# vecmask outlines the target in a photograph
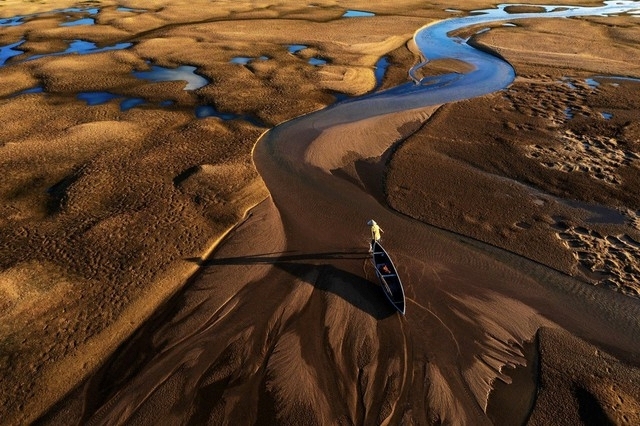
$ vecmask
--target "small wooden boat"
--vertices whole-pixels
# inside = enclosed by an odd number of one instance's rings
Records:
[[[377,275],[381,283],[384,293],[392,304],[400,313],[405,314],[405,296],[403,287],[394,265],[391,259],[386,251],[378,241],[372,241],[372,261]]]

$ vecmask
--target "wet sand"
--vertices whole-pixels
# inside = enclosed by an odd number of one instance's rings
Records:
[[[1,277],[2,359],[5,374],[0,393],[5,423],[85,423],[325,423],[392,424],[416,422],[483,424],[527,420],[532,424],[573,424],[603,418],[619,424],[639,423],[640,307],[638,300],[638,168],[637,83],[597,78],[597,88],[585,80],[596,75],[640,76],[636,63],[640,20],[630,17],[527,21],[514,28],[497,28],[473,39],[513,63],[518,77],[510,89],[478,99],[334,125],[332,112],[279,126],[256,141],[267,128],[333,103],[332,90],[358,96],[376,87],[373,67],[381,55],[389,55],[390,63],[382,88],[408,81],[406,70],[419,59],[410,38],[421,25],[453,15],[449,12],[408,1],[381,6],[349,4],[349,8],[374,11],[377,17],[340,19],[345,8],[316,1],[317,7],[229,4],[210,10],[172,1],[145,12],[119,11],[104,1],[95,28],[57,27],[64,15],[55,14],[0,31],[3,46],[30,32],[24,47],[35,53],[63,51],[64,40],[85,37],[97,43],[135,42],[129,50],[28,60],[15,56],[3,68],[2,117],[22,117],[0,128],[2,156]],[[408,298],[407,317],[400,317],[387,306],[368,261],[366,221],[373,217],[385,228],[384,240],[403,276]],[[152,83],[134,78],[130,71],[148,69],[147,60],[162,66],[193,65],[214,83],[189,93],[180,82]],[[75,98],[78,92],[101,90],[148,99],[148,105],[121,112],[117,101],[90,107]],[[192,111],[200,104],[213,104],[220,111],[257,117],[265,127],[241,120],[197,119]],[[67,7],[61,2],[35,6],[8,2],[3,17]],[[244,66],[228,63],[234,56],[270,57]],[[47,93],[11,96],[40,83]],[[438,63],[426,72],[441,73],[460,64]],[[296,55],[286,51],[289,43],[311,46]],[[307,62],[317,56],[330,61],[318,68]],[[515,393],[529,396],[518,402],[508,396]],[[171,109],[157,106],[170,98]]]

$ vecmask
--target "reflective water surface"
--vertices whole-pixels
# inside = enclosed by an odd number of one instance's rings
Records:
[[[183,90],[194,90],[202,87],[210,83],[207,79],[195,73],[197,67],[185,65],[172,69],[154,65],[152,65],[150,71],[136,71],[132,73],[138,78],[156,81],[184,81],[187,83]]]
[[[353,10],[348,10],[341,16],[344,17],[370,17],[375,16],[375,13],[365,11]]]

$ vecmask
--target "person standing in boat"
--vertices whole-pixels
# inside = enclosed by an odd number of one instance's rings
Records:
[[[380,241],[381,237],[381,232],[384,232],[374,220],[373,219],[368,222],[368,225],[372,226],[371,227],[371,234],[372,240],[376,242]]]

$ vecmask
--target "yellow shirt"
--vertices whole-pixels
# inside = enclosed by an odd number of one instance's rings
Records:
[[[379,241],[381,237],[380,232],[385,232],[376,224],[375,224],[371,226],[371,233],[372,237],[375,241]]]

